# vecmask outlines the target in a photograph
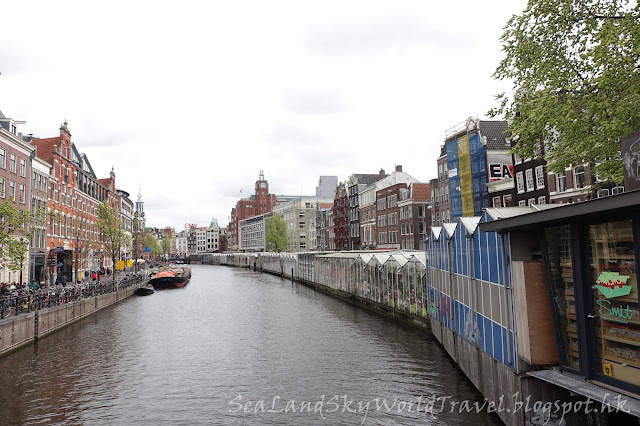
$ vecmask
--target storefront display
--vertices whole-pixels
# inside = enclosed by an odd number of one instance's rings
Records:
[[[560,339],[560,345],[563,349],[563,358],[564,365],[579,370],[578,333],[573,275],[570,225],[565,225],[547,229],[545,235],[548,251],[551,286],[559,331]]]
[[[594,225],[589,226],[590,274],[595,317],[593,322],[596,342],[596,353],[600,372],[611,377],[640,385],[640,319],[632,226],[631,219]]]

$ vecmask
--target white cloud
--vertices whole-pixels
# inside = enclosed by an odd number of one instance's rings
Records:
[[[509,16],[524,9],[526,0],[477,2],[468,0],[451,5],[420,1],[377,2],[217,1],[55,2],[14,2],[3,6],[0,53],[0,110],[7,116],[28,122],[20,131],[42,137],[54,137],[65,118],[79,151],[86,153],[98,177],[107,177],[113,165],[118,186],[135,196],[141,189],[149,226],[180,228],[185,223],[208,224],[213,216],[224,226],[238,198],[250,195],[260,170],[264,170],[273,194],[314,194],[320,175],[337,175],[340,182],[353,173],[374,173],[397,165],[424,182],[435,176],[435,163],[446,129],[472,115],[483,116],[494,104],[493,96],[506,86],[490,78],[501,57],[499,37]]]

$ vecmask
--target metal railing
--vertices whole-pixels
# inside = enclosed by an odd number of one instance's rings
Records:
[[[124,289],[128,288],[141,283],[143,279],[141,275],[135,276],[124,276],[117,280],[106,280],[82,283],[74,285],[61,286],[61,285],[43,289],[24,289],[14,290],[4,294],[0,295],[0,319],[8,318],[12,316],[60,305],[79,300],[86,299]]]

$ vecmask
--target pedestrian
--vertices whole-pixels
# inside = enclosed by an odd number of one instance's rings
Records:
[[[96,271],[93,271],[92,276],[93,282],[95,283],[98,278],[98,275]]]
[[[67,282],[68,280],[66,276],[67,275],[63,275],[61,281],[62,286],[65,287],[66,287]]]

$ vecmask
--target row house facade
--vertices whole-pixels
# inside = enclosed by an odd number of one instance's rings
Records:
[[[430,183],[413,183],[406,188],[400,190],[398,203],[400,232],[400,249],[425,251],[425,246],[424,242],[428,234],[430,228],[431,220]]]
[[[349,239],[350,250],[358,250],[363,248],[360,233],[360,217],[359,194],[364,188],[382,178],[385,176],[384,169],[378,174],[354,174],[349,177],[346,184],[348,195]]]
[[[334,250],[342,251],[343,250],[349,250],[350,245],[349,222],[348,195],[346,182],[341,182],[336,189],[336,193],[332,210],[333,214],[333,242]]]
[[[66,276],[68,280],[80,280],[91,271],[103,268],[112,268],[111,259],[104,255],[101,245],[102,237],[97,225],[98,205],[105,200],[114,208],[118,208],[118,198],[115,188],[115,174],[112,169],[109,179],[97,179],[85,155],[79,153],[72,141],[68,126],[65,122],[60,126],[60,136],[49,138],[32,138],[29,143],[37,149],[37,155],[50,164],[47,213],[48,226],[47,235],[47,263],[48,267],[47,278],[50,286],[57,277]]]
[[[400,238],[399,209],[398,204],[401,190],[407,189],[407,184],[401,183],[377,191],[376,196],[376,214],[377,248],[391,250],[400,248]]]
[[[17,210],[22,211],[30,210],[34,206],[34,213],[39,212],[44,214],[47,205],[46,190],[48,183],[48,164],[41,160],[36,158],[34,149],[29,143],[25,142],[17,131],[18,126],[25,123],[5,117],[0,111],[0,202],[12,202]],[[31,242],[28,257],[23,260],[6,258],[0,260],[0,281],[5,282],[25,282],[29,277],[29,270],[36,265],[36,259],[39,266],[38,273],[41,274],[44,266],[44,252],[46,245],[46,241],[43,237],[45,225],[42,214],[39,219],[42,223],[38,224]],[[22,239],[26,238],[26,234],[22,233],[14,236]],[[35,184],[32,190],[31,179],[35,179]],[[44,177],[42,171],[45,171]]]
[[[46,215],[48,203],[49,172],[51,165],[32,153],[31,158],[31,175],[30,196],[31,204],[30,208],[33,213],[39,215],[41,219],[31,224],[31,235],[29,259],[29,274],[30,280],[34,280],[39,283],[46,281],[47,234],[47,224]]]
[[[328,251],[332,243],[332,237],[329,236],[329,230],[333,228],[332,224],[333,222],[333,202],[329,205],[319,206],[316,210],[316,249],[320,251]]]
[[[201,227],[196,229],[196,254],[214,253],[219,251],[219,241],[220,229],[215,218],[208,227]]]
[[[431,226],[439,226],[443,223],[450,221],[451,217],[451,209],[449,197],[449,181],[447,163],[447,155],[445,145],[442,145],[440,155],[437,160],[438,177],[430,181],[430,195],[432,210],[432,221]]]
[[[124,232],[128,239],[131,240],[134,229],[134,202],[129,198],[130,194],[124,190],[116,189],[117,200],[117,204]],[[125,261],[125,265],[128,264],[127,260],[136,260],[136,252],[133,247],[125,245],[122,250],[122,257]]]
[[[359,201],[360,233],[362,240],[361,249],[379,249],[387,247],[389,243],[388,238],[389,237],[388,230],[378,230],[378,224],[379,220],[378,213],[378,199],[379,191],[386,189],[395,185],[404,184],[406,187],[411,184],[419,183],[418,180],[403,171],[401,165],[397,165],[392,173],[387,175],[383,168],[381,169],[378,180],[361,190],[359,194]],[[382,232],[384,232],[384,243],[379,239]],[[388,220],[385,219],[385,225]]]
[[[463,216],[480,216],[485,208],[489,207],[489,198],[488,183],[513,178],[513,165],[511,152],[511,142],[507,133],[507,122],[479,120],[473,117],[469,117],[462,127],[451,129],[445,143],[447,162],[448,183],[451,217],[447,218],[444,222]]]
[[[184,258],[189,256],[195,254],[195,248],[197,247],[196,238],[196,232],[194,227],[191,227],[180,232],[176,234],[176,253],[178,257]]]
[[[48,138],[38,138],[31,135],[24,136],[17,131],[18,126],[26,123],[8,118],[0,113],[0,201],[12,199],[19,210],[29,210],[38,218],[30,224],[30,239],[28,243],[28,257],[21,262],[22,266],[20,273],[10,272],[5,262],[0,263],[0,279],[5,282],[22,281],[35,281],[43,285],[52,285],[56,279],[65,276],[68,281],[80,280],[95,270],[112,268],[111,260],[104,256],[102,248],[102,237],[97,225],[98,205],[105,200],[122,215],[122,226],[130,232],[133,205],[125,191],[116,191],[114,170],[107,179],[97,179],[85,154],[81,154],[71,139],[71,133],[65,120],[59,129],[59,136]]]
[[[547,170],[547,163],[544,157],[544,146],[541,146],[539,158],[527,159],[523,160],[513,155],[515,181],[513,191],[514,205],[521,206],[548,204],[561,204],[577,202],[623,193],[625,190],[624,186],[613,183],[600,181],[593,174],[590,165],[569,166],[562,171],[555,173]]]

